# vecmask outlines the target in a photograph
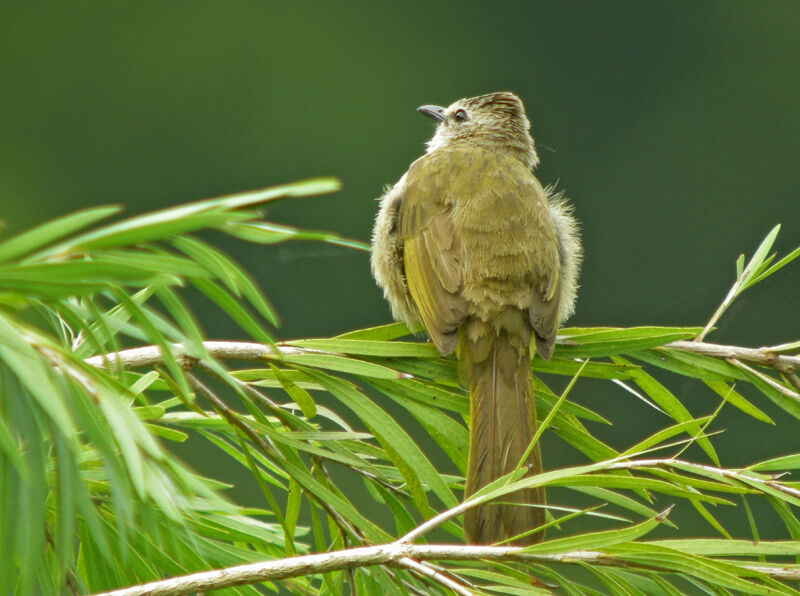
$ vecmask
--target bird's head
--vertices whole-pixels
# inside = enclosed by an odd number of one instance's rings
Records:
[[[530,124],[521,101],[513,92],[497,92],[475,97],[459,99],[447,107],[432,105],[425,105],[418,108],[419,112],[437,121],[438,125],[434,135],[428,143],[428,153],[455,143],[472,143],[486,146],[499,151],[506,150],[516,152],[521,160],[533,168],[539,163],[533,140],[529,132]]]

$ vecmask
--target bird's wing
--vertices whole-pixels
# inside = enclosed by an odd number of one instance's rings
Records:
[[[534,281],[528,308],[528,316],[536,337],[536,350],[542,358],[549,359],[552,354],[558,328],[562,286],[561,271],[558,253],[558,241],[556,229],[550,213],[546,192],[535,177],[521,175],[515,176],[517,183],[516,193],[532,205],[531,233],[541,238],[532,245],[537,252],[533,260],[537,267],[533,277]]]
[[[536,341],[536,350],[543,359],[549,359],[553,352],[559,321],[560,288],[558,267],[555,267],[554,273],[542,288],[535,288],[532,294],[531,304],[528,309],[529,320],[534,330]]]
[[[456,346],[458,338],[457,330],[466,315],[467,305],[461,294],[463,282],[461,243],[455,232],[451,214],[452,204],[448,199],[444,176],[436,159],[431,156],[425,156],[413,164],[408,173],[406,190],[398,217],[398,231],[403,243],[403,260],[408,287],[424,325],[433,343],[442,354],[452,353]]]

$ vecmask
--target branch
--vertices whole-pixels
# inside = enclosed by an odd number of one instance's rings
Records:
[[[381,565],[404,568],[423,575],[461,595],[470,594],[470,589],[428,563],[435,560],[464,561],[514,561],[532,563],[589,564],[670,572],[671,569],[649,563],[628,560],[624,552],[616,555],[592,550],[579,550],[553,554],[531,553],[524,547],[505,546],[421,545],[410,543],[413,539],[476,504],[481,499],[477,498],[460,504],[422,524],[418,528],[390,544],[350,549],[263,562],[192,574],[104,593],[108,596],[178,595],[323,573],[345,569]],[[625,461],[620,459],[597,463],[597,470],[627,470],[649,468],[675,468],[692,471],[698,474],[713,473],[759,489],[763,492],[777,491],[800,500],[800,490],[776,481],[774,476],[764,476],[750,473],[746,470],[727,469],[675,459],[650,459]],[[800,567],[781,565],[774,566],[727,559],[726,563],[779,580],[800,580]]]
[[[785,395],[800,401],[800,379],[795,371],[800,370],[800,356],[791,356],[780,353],[784,346],[753,348],[707,343],[696,341],[673,341],[655,349],[674,349],[699,354],[726,361],[733,365],[747,370]],[[221,360],[260,362],[267,360],[280,360],[283,355],[331,353],[326,351],[280,344],[272,345],[253,342],[219,341],[205,341],[202,345],[211,357]],[[85,359],[85,363],[99,368],[120,364],[127,369],[131,369],[154,366],[163,362],[160,346],[151,345],[95,356]],[[772,379],[746,366],[745,362],[773,369],[782,375],[796,390],[794,392]],[[171,344],[174,357],[187,369],[192,368],[199,362],[197,358],[189,355],[182,344]]]
[[[114,596],[185,594],[354,568],[381,565],[405,569],[446,587],[459,595],[470,594],[473,587],[428,563],[436,560],[467,561],[485,560],[542,563],[590,564],[645,569],[654,567],[624,559],[624,555],[611,555],[599,551],[581,550],[557,554],[534,554],[512,546],[414,545],[415,539],[476,504],[477,499],[473,499],[431,518],[395,542],[385,545],[350,549],[237,566],[229,568],[192,574],[105,593]],[[657,349],[671,349],[700,354],[742,366],[744,362],[773,369],[792,379],[800,368],[800,357],[781,354],[781,346],[754,348],[685,341],[667,343]],[[626,461],[621,458],[604,465],[603,469],[613,470],[676,467],[702,475],[712,473],[767,493],[778,491],[791,498],[800,500],[800,489],[776,481],[777,477],[752,474],[746,470],[726,469],[678,460],[662,459]],[[215,359],[260,362],[279,359],[284,355],[325,352],[287,345],[273,345],[250,342],[209,341],[202,344],[210,356]],[[97,367],[120,365],[127,369],[155,366],[163,361],[161,347],[145,346],[85,359],[87,364]],[[727,561],[743,569],[779,580],[800,580],[800,568],[792,566],[771,566],[762,562]],[[181,344],[174,344],[170,347],[183,366],[203,370],[206,366],[198,358],[190,356]]]
[[[288,346],[274,346],[253,342],[217,341],[207,341],[202,344],[212,357],[225,360],[258,361],[276,357],[276,351],[286,355],[301,353],[305,350]],[[85,359],[86,364],[100,368],[109,365],[116,365],[120,364],[127,369],[131,369],[152,366],[161,363],[163,359],[159,346],[151,345],[95,356]],[[172,344],[173,353],[187,369],[192,366],[196,359],[188,355],[183,344]]]
[[[700,354],[723,360],[731,359],[767,367],[788,375],[800,369],[800,356],[790,356],[779,353],[780,346],[754,348],[689,341],[674,341],[659,347],[659,349],[673,349]],[[255,361],[278,358],[282,355],[289,355],[313,353],[327,353],[323,351],[280,344],[274,346],[253,342],[219,341],[207,341],[202,344],[212,357],[224,360]],[[120,363],[126,368],[130,369],[151,366],[163,362],[159,346],[143,346],[91,357],[84,360],[87,364],[97,367]],[[196,359],[188,355],[182,344],[172,344],[173,354],[189,368]]]
[[[350,549],[328,553],[300,556],[274,561],[266,561],[182,576],[103,593],[102,596],[175,596],[225,588],[359,567],[385,565],[409,568],[421,573],[461,594],[472,594],[470,590],[420,562],[434,560],[469,561],[485,560],[542,563],[588,564],[622,567],[652,569],[651,565],[641,565],[598,551],[574,551],[557,554],[528,554],[523,547],[491,546],[433,545],[416,545],[397,542],[386,545]],[[741,563],[735,563],[739,567],[782,580],[800,580],[800,569]]]
[[[658,349],[670,348],[703,355],[725,361],[757,377],[784,395],[796,400],[800,400],[800,377],[794,372],[800,369],[800,356],[790,356],[780,353],[790,347],[796,348],[796,344],[781,345],[769,347],[753,348],[715,344],[696,341],[675,341],[659,347]],[[786,379],[797,391],[792,391],[768,376],[746,365],[744,362],[770,368],[783,375]]]
[[[781,346],[753,348],[690,341],[675,341],[659,347],[680,350],[704,355],[719,359],[734,359],[742,362],[746,362],[771,368],[782,373],[789,374],[800,368],[800,356],[789,356],[778,353]]]

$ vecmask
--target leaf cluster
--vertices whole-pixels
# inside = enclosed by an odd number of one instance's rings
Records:
[[[734,287],[706,327],[571,328],[562,330],[553,359],[533,362],[538,430],[534,441],[549,432],[580,455],[583,463],[530,476],[520,467],[462,503],[468,436],[469,405],[453,359],[445,359],[398,324],[358,330],[337,337],[276,342],[270,330],[279,319],[257,284],[234,260],[197,233],[209,230],[265,245],[289,239],[309,239],[364,249],[363,245],[331,234],[298,230],[261,221],[255,207],[269,201],[333,191],[336,181],[320,179],[185,205],[102,225],[119,208],[103,207],[75,213],[0,242],[0,551],[0,578],[15,578],[4,587],[9,593],[90,593],[207,569],[385,544],[464,543],[459,515],[467,508],[530,486],[548,486],[554,495],[571,493],[579,507],[549,500],[545,542],[498,557],[464,557],[345,566],[287,576],[279,588],[297,594],[565,593],[570,594],[797,593],[791,582],[800,579],[800,486],[780,474],[800,467],[800,452],[734,469],[723,467],[714,444],[715,421],[723,407],[737,408],[758,425],[773,423],[762,402],[740,388],[748,386],[795,420],[800,419],[800,398],[793,365],[797,342],[766,350],[769,357],[755,362],[733,347],[723,356],[712,355],[701,341],[738,295],[793,261],[800,249],[777,261],[769,253],[779,230],[774,228],[746,265],[740,260]],[[663,413],[664,427],[623,449],[603,442],[592,429],[614,423],[571,397],[573,387],[589,378],[614,384]],[[233,465],[247,471],[262,498],[260,508],[244,508],[225,497],[225,484],[199,475],[179,460],[170,445],[189,441],[217,451]],[[252,339],[250,343],[209,341],[187,303],[188,294],[201,295]],[[719,400],[712,412],[697,417],[659,377],[659,369],[695,380]],[[787,540],[760,540],[751,502],[764,502],[782,520]],[[694,528],[695,538],[652,538],[677,527],[670,517],[673,505],[694,510],[706,526]],[[736,536],[716,512],[734,506],[749,522],[750,536]],[[275,582],[227,587],[231,594],[279,590]],[[416,421],[421,432],[412,432],[397,421],[396,411]],[[550,388],[559,376],[571,379],[562,392]],[[685,459],[689,446],[697,446],[701,461]]]

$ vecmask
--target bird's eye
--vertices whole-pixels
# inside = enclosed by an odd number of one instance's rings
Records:
[[[454,119],[458,122],[462,122],[468,120],[468,116],[466,111],[463,109],[458,109],[454,114]]]

